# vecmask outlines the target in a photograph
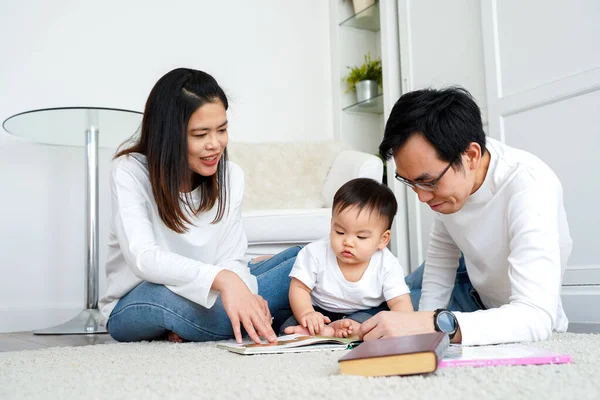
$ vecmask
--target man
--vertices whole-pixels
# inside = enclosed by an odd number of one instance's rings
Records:
[[[512,148],[485,136],[478,107],[469,93],[460,87],[441,90],[428,89],[407,93],[400,98],[391,112],[379,150],[384,159],[394,158],[396,165],[396,179],[414,190],[421,201],[428,204],[435,213],[425,265],[406,278],[419,311],[414,313],[382,312],[363,323],[359,334],[366,340],[438,331],[447,332],[453,342],[474,345],[549,339],[553,331],[565,332],[568,324],[560,299],[562,275],[572,247],[563,201],[562,185],[549,167],[532,154]]]

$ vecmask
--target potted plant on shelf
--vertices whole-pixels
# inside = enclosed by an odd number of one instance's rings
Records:
[[[345,81],[348,86],[347,92],[354,91],[356,92],[357,100],[358,103],[364,102],[378,95],[378,88],[382,86],[382,68],[380,59],[372,60],[369,52],[365,57],[365,61],[362,65],[355,67],[348,67],[350,71],[349,75],[345,78]]]

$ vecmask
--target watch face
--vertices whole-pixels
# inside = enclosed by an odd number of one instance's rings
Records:
[[[445,333],[453,333],[456,329],[455,320],[449,311],[443,311],[438,314],[437,319],[437,324],[441,331]]]

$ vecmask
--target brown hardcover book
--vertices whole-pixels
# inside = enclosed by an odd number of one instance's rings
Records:
[[[340,373],[344,375],[377,376],[408,375],[430,373],[436,370],[439,362],[443,357],[449,345],[448,335],[440,332],[375,340],[362,343],[339,360]]]

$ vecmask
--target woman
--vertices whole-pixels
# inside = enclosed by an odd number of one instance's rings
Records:
[[[130,147],[119,151],[114,158],[111,183],[113,215],[106,268],[108,292],[99,302],[109,334],[118,341],[136,341],[167,337],[171,340],[208,341],[234,338],[241,343],[242,326],[253,341],[258,342],[260,335],[274,342],[276,336],[271,326],[271,313],[289,307],[287,296],[289,281],[288,276],[299,248],[291,248],[267,260],[248,265],[244,258],[248,245],[241,221],[241,211],[245,177],[239,167],[227,161],[228,125],[227,117],[228,101],[223,91],[212,76],[201,71],[180,68],[169,72],[156,83],[147,100],[139,139]]]

